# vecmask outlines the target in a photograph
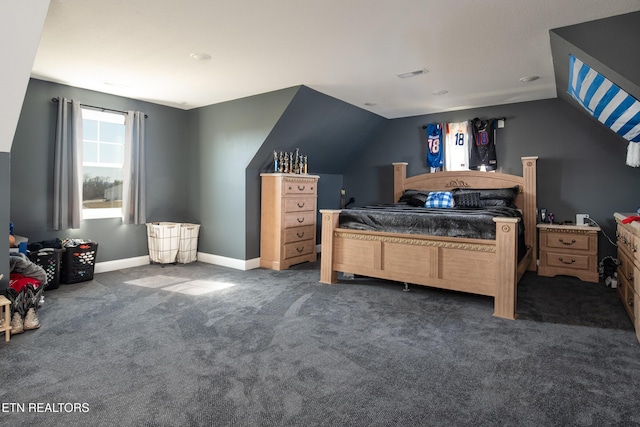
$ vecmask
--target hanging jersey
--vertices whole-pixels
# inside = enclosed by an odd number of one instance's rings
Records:
[[[427,159],[426,163],[429,168],[440,168],[444,165],[442,129],[442,125],[438,123],[439,124],[431,124],[427,125],[426,133],[427,139]]]
[[[477,118],[472,120],[473,143],[470,148],[470,159],[469,168],[473,170],[480,170],[485,169],[490,172],[497,169],[497,161],[495,145],[495,120],[491,119],[483,121]]]
[[[472,137],[470,130],[470,121],[464,121],[456,123],[446,123],[445,146],[445,169],[448,171],[469,170],[469,147]]]

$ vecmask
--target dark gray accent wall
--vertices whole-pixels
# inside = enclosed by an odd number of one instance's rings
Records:
[[[199,251],[240,260],[248,259],[247,240],[256,241],[256,228],[247,229],[247,221],[259,221],[259,172],[249,167],[251,161],[297,92],[299,86],[191,110],[187,114],[187,138],[193,148],[189,160],[188,184],[189,204],[194,213],[193,221],[200,223]]]
[[[272,130],[250,163],[248,168],[257,169],[263,172],[271,172],[273,165],[273,151],[295,152],[296,147],[300,149],[300,153],[308,156],[309,166],[309,173],[315,174],[319,173],[340,174],[346,167],[364,148],[386,123],[386,119],[370,112],[314,90],[305,86],[301,86],[284,113]]]
[[[342,173],[348,164],[356,157],[387,123],[387,119],[304,86],[301,86],[251,161],[246,174],[247,194],[246,241],[247,259],[259,257],[260,237],[260,172],[273,172],[273,151],[295,152],[296,148],[309,159],[309,174],[320,175],[318,186],[318,208],[339,208],[339,191],[342,185]],[[319,230],[317,236],[319,242]]]
[[[99,243],[97,262],[101,262],[147,255],[148,251],[145,225],[122,225],[121,219],[106,219],[84,220],[80,229],[53,231],[51,225],[53,158],[56,106],[51,100],[54,96],[76,99],[85,104],[118,110],[140,110],[148,115],[146,127],[147,151],[147,221],[161,221],[186,222],[191,216],[188,209],[186,188],[188,179],[187,160],[188,146],[184,140],[186,112],[177,109],[39,80],[30,79],[11,151],[11,205],[10,216],[15,226],[16,233],[28,237],[32,242],[54,238],[81,238],[94,240]]]
[[[454,122],[476,118],[506,118],[505,128],[497,131],[497,152],[500,171],[520,175],[522,171],[520,156],[538,156],[537,183],[538,205],[554,213],[557,221],[575,221],[575,213],[587,213],[600,224],[611,239],[615,239],[615,223],[612,213],[635,211],[640,205],[640,196],[637,189],[640,184],[640,170],[625,166],[626,145],[610,131],[559,99],[547,100],[390,120],[380,134],[344,172],[344,184],[348,193],[354,196],[358,205],[392,202],[393,193],[393,172],[391,163],[397,161],[408,162],[408,176],[429,172],[426,166],[426,141],[422,126],[436,122]],[[616,248],[600,233],[599,256],[616,255]]]
[[[5,202],[10,200],[10,153],[4,152],[0,152],[0,200],[6,201],[0,204],[0,224],[4,224],[5,229],[8,235],[10,216],[9,204]],[[4,261],[0,263],[0,274],[4,275],[0,282],[0,290],[7,288],[9,283],[9,260],[7,257]]]

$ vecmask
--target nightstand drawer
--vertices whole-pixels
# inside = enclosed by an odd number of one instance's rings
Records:
[[[284,243],[291,243],[314,238],[315,227],[313,224],[308,226],[298,227],[286,229],[285,232]]]
[[[589,255],[585,255],[572,253],[571,254],[556,252],[543,252],[542,256],[544,256],[547,266],[552,267],[557,267],[580,270],[591,270],[594,266],[591,265],[591,258]]]
[[[591,240],[588,234],[567,233],[555,232],[546,232],[546,247],[551,248],[558,248],[582,251],[587,252],[596,249],[591,247]]]
[[[285,213],[297,212],[306,211],[315,211],[316,197],[308,197],[306,198],[290,198],[284,199],[284,209]]]
[[[291,213],[285,214],[284,223],[284,228],[300,227],[306,225],[315,224],[316,216],[316,211],[306,211],[308,212]]]

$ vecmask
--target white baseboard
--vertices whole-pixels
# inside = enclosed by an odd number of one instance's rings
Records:
[[[242,260],[216,255],[199,252],[197,254],[197,260],[202,262],[236,269],[244,271],[259,268],[260,266],[260,258],[256,258],[248,260]],[[94,271],[96,273],[106,272],[150,264],[149,256],[142,256],[138,257],[109,261],[96,263]],[[321,245],[316,245],[316,251],[320,253]]]
[[[260,266],[260,259],[256,258],[251,260],[241,260],[215,255],[198,252],[197,257],[198,261],[227,267],[245,271],[261,267]]]
[[[94,273],[99,273],[111,271],[145,265],[148,265],[150,262],[148,254],[147,256],[143,256],[132,258],[123,259],[96,263],[94,269]]]

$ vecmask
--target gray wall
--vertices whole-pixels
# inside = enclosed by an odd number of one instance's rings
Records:
[[[506,117],[506,127],[498,131],[498,154],[501,171],[521,174],[520,156],[540,155],[538,182],[539,206],[554,212],[558,220],[573,220],[576,213],[589,213],[613,239],[614,223],[611,216],[614,211],[635,211],[640,201],[631,195],[640,180],[640,170],[624,166],[627,145],[611,132],[569,104],[558,99],[391,120],[387,120],[313,91],[296,87],[189,111],[175,109],[32,79],[27,92],[11,155],[1,160],[11,165],[1,173],[10,174],[11,185],[4,188],[11,203],[10,219],[14,221],[17,232],[35,241],[58,237],[90,238],[100,243],[98,262],[141,256],[148,254],[145,226],[123,226],[118,219],[84,221],[80,230],[51,231],[51,184],[55,107],[50,98],[61,96],[76,98],[87,104],[117,109],[140,109],[148,114],[148,172],[149,194],[148,221],[200,222],[199,251],[245,261],[259,256],[260,173],[269,167],[268,154],[274,149],[293,150],[299,145],[303,152],[320,149],[316,157],[310,157],[311,173],[320,175],[318,208],[339,208],[339,189],[344,186],[357,205],[390,202],[392,197],[392,178],[391,161],[407,161],[409,175],[426,172],[424,125],[438,121],[456,121],[473,118]],[[321,113],[338,112],[346,123],[351,116],[355,125],[342,127],[342,132],[330,133],[332,120]],[[616,249],[600,236],[600,255],[614,254]],[[302,137],[310,130],[313,137]],[[325,141],[317,135],[329,135]]]
[[[547,100],[390,120],[388,125],[363,153],[344,172],[344,182],[347,192],[353,195],[359,205],[393,201],[393,172],[390,164],[394,161],[408,161],[408,176],[429,172],[425,165],[426,150],[423,126],[435,122],[453,122],[475,118],[507,118],[505,128],[497,130],[497,152],[500,170],[506,173],[522,174],[521,156],[538,156],[538,206],[553,212],[558,221],[575,220],[575,213],[587,213],[602,226],[611,239],[615,239],[614,212],[634,212],[640,205],[640,170],[625,166],[626,144],[609,130],[560,99]],[[599,256],[616,255],[616,248],[600,233],[599,244]]]
[[[256,220],[256,213],[260,210],[258,187],[259,173],[254,169],[250,174],[246,169],[299,88],[295,87],[188,111],[186,136],[192,148],[189,159],[189,180],[188,184],[189,204],[194,213],[193,221],[200,223],[199,251],[235,259],[247,260],[247,236],[255,240],[255,229],[246,232],[247,211],[252,222]]]
[[[94,240],[99,243],[97,262],[142,256],[148,254],[145,226],[123,225],[120,219],[106,219],[84,220],[80,229],[55,231],[51,227],[52,180],[56,106],[50,99],[57,97],[75,98],[84,104],[119,110],[140,110],[148,115],[146,131],[147,143],[147,179],[148,185],[147,220],[184,222],[189,216],[186,189],[187,183],[187,146],[184,138],[186,113],[182,110],[47,82],[31,79],[27,91],[11,151],[11,202],[10,219],[14,222],[16,234],[27,236],[31,242],[54,238],[82,238]]]

